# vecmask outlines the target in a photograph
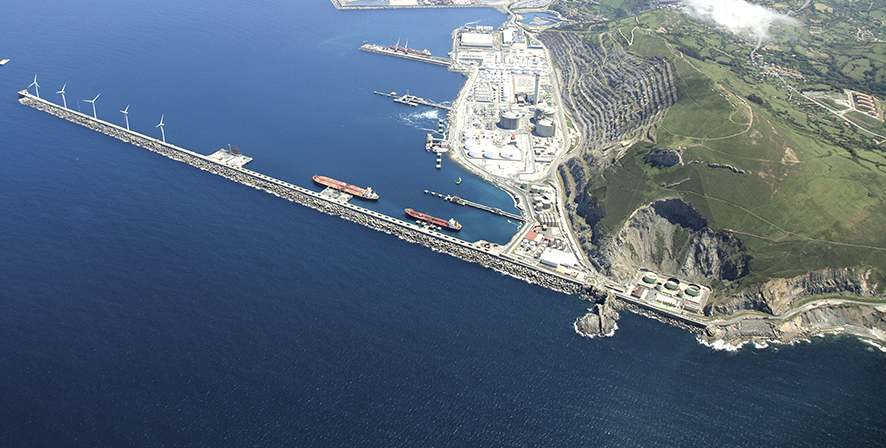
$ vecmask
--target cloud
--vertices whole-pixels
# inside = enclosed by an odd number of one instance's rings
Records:
[[[700,20],[714,23],[727,28],[737,34],[748,34],[754,36],[760,41],[769,37],[769,30],[771,26],[778,24],[797,25],[797,21],[785,15],[777,13],[762,6],[749,3],[743,0],[684,0],[684,12]]]

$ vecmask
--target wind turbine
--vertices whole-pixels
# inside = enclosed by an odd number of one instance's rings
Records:
[[[95,107],[94,103],[96,99],[100,96],[100,92],[93,100],[82,100],[85,102],[93,103],[92,104],[94,114],[94,118],[96,118],[97,119]]]
[[[130,105],[127,105],[125,109],[120,111],[121,112],[124,114],[126,126],[127,130],[129,130],[128,113],[128,109]]]
[[[57,94],[61,94],[63,99],[63,104],[65,108],[67,108],[66,103],[65,94],[64,96],[65,92],[66,83],[65,83],[60,91],[56,92]]]
[[[163,142],[165,143],[165,136],[163,118],[164,118],[164,114],[161,114],[161,118],[160,123],[154,128],[158,127],[161,129],[161,133]]]
[[[28,87],[34,86],[37,98],[39,98],[39,85],[37,82],[37,75],[35,74],[34,80]]]

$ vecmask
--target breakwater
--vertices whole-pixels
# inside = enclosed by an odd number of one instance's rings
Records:
[[[497,250],[461,240],[429,229],[342,201],[323,197],[317,192],[256,172],[240,167],[227,165],[202,155],[66,108],[36,97],[24,90],[19,92],[19,103],[29,106],[181,162],[289,200],[328,214],[337,216],[433,249],[473,263],[477,263],[542,286],[569,294],[579,293],[586,287],[583,283],[571,277],[551,271],[541,270],[518,260],[499,254]]]
[[[434,56],[421,54],[406,53],[401,51],[396,51],[387,47],[371,44],[365,44],[358,48],[362,51],[396,57],[448,67],[452,65],[452,61],[446,58],[442,58]]]

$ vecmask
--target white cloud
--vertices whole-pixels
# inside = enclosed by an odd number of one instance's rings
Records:
[[[796,20],[785,15],[777,13],[762,6],[749,3],[743,0],[684,0],[684,11],[697,19],[714,23],[726,27],[736,34],[749,34],[761,41],[769,36],[768,32],[771,26],[778,24],[797,25]]]

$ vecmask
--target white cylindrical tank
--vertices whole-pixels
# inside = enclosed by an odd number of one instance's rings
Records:
[[[501,150],[501,157],[505,159],[512,160],[516,160],[520,159],[520,152],[518,149],[511,147],[507,147]]]
[[[538,121],[535,131],[538,136],[543,137],[549,137],[554,135],[555,129],[554,123],[548,119],[543,119]]]
[[[511,111],[505,111],[501,113],[500,121],[500,125],[503,129],[514,130],[518,129],[520,122],[520,117],[515,113]]]
[[[486,148],[484,152],[484,157],[490,159],[494,159],[499,157],[498,151],[494,148]]]

